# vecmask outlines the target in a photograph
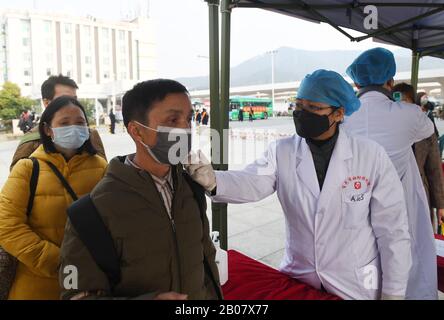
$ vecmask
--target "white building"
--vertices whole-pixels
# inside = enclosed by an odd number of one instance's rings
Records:
[[[80,89],[78,93],[79,98],[90,98],[99,99],[108,104],[125,91],[129,89],[138,81],[151,79],[156,77],[156,65],[154,31],[146,10],[140,10],[133,21],[107,21],[96,19],[92,17],[74,17],[60,14],[13,10],[0,10],[0,85],[6,81],[10,81],[19,85],[24,95],[34,98],[40,98],[40,85],[51,75],[63,74],[70,77],[76,81]]]

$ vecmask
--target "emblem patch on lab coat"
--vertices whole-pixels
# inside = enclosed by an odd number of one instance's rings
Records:
[[[343,195],[346,195],[347,202],[359,202],[364,200],[364,194],[370,189],[371,183],[369,179],[365,176],[351,176],[346,178],[342,184]]]

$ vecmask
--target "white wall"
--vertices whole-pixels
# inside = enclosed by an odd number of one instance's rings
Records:
[[[154,24],[149,21],[150,20],[140,18],[138,21],[139,27],[138,31],[134,33],[135,39],[139,41],[139,52],[140,80],[146,80],[155,78],[158,76],[156,63],[157,59],[157,51],[155,43],[155,33]]]

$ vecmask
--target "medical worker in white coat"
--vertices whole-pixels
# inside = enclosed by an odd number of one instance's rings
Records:
[[[351,137],[339,125],[345,114],[350,115],[361,106],[351,86],[336,72],[319,70],[305,77],[298,91],[298,99],[294,117],[297,134],[290,138],[278,140],[270,146],[264,156],[240,171],[214,171],[205,160],[186,166],[190,175],[210,193],[215,202],[242,203],[258,201],[277,192],[286,220],[286,236],[285,255],[280,267],[281,271],[318,289],[326,291],[345,299],[404,299],[409,271],[411,266],[410,241],[407,223],[407,216],[402,186],[393,165],[382,147],[370,140]]]
[[[409,220],[409,230],[412,241],[412,257],[413,263],[407,291],[406,299],[437,299],[437,263],[435,241],[428,206],[428,202],[412,148],[414,143],[431,136],[434,131],[433,123],[416,105],[403,102],[393,102],[391,91],[393,84],[393,78],[396,72],[396,66],[393,54],[388,50],[381,48],[374,48],[364,52],[347,68],[347,74],[352,78],[359,90],[358,95],[361,102],[361,109],[345,119],[344,128],[353,136],[363,136],[375,141],[385,148],[394,165],[403,184]]]

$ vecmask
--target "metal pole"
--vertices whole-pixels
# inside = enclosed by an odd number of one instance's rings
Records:
[[[275,84],[274,69],[274,61],[275,53],[278,51],[276,50],[272,50],[272,51],[267,52],[271,54],[271,75],[272,93],[272,100],[273,110],[275,107],[275,89],[274,82]]]
[[[219,132],[221,139],[221,155],[222,162],[220,166],[220,170],[228,170],[228,140],[229,118],[229,109],[228,111],[230,94],[230,29],[231,17],[230,0],[222,0],[221,5],[221,19],[222,17],[221,32],[221,94],[220,117],[220,132]],[[220,234],[221,248],[227,250],[227,204],[220,204]]]
[[[418,30],[413,30],[412,45],[412,61],[411,80],[411,84],[414,89],[415,94],[417,91],[418,80],[419,72],[419,65],[420,55],[418,51],[417,52],[419,34]]]
[[[219,25],[218,16],[219,0],[207,0],[209,8],[209,53],[210,79],[210,125],[211,129],[220,130],[219,90]],[[220,231],[220,208],[218,204],[212,202],[212,231]],[[219,146],[215,145],[215,141],[211,140],[211,159],[214,169],[219,170],[220,154]]]
[[[411,80],[411,84],[414,89],[415,93],[417,92],[418,81],[419,73],[419,64],[420,56],[418,52],[414,51],[412,51],[412,61]]]

